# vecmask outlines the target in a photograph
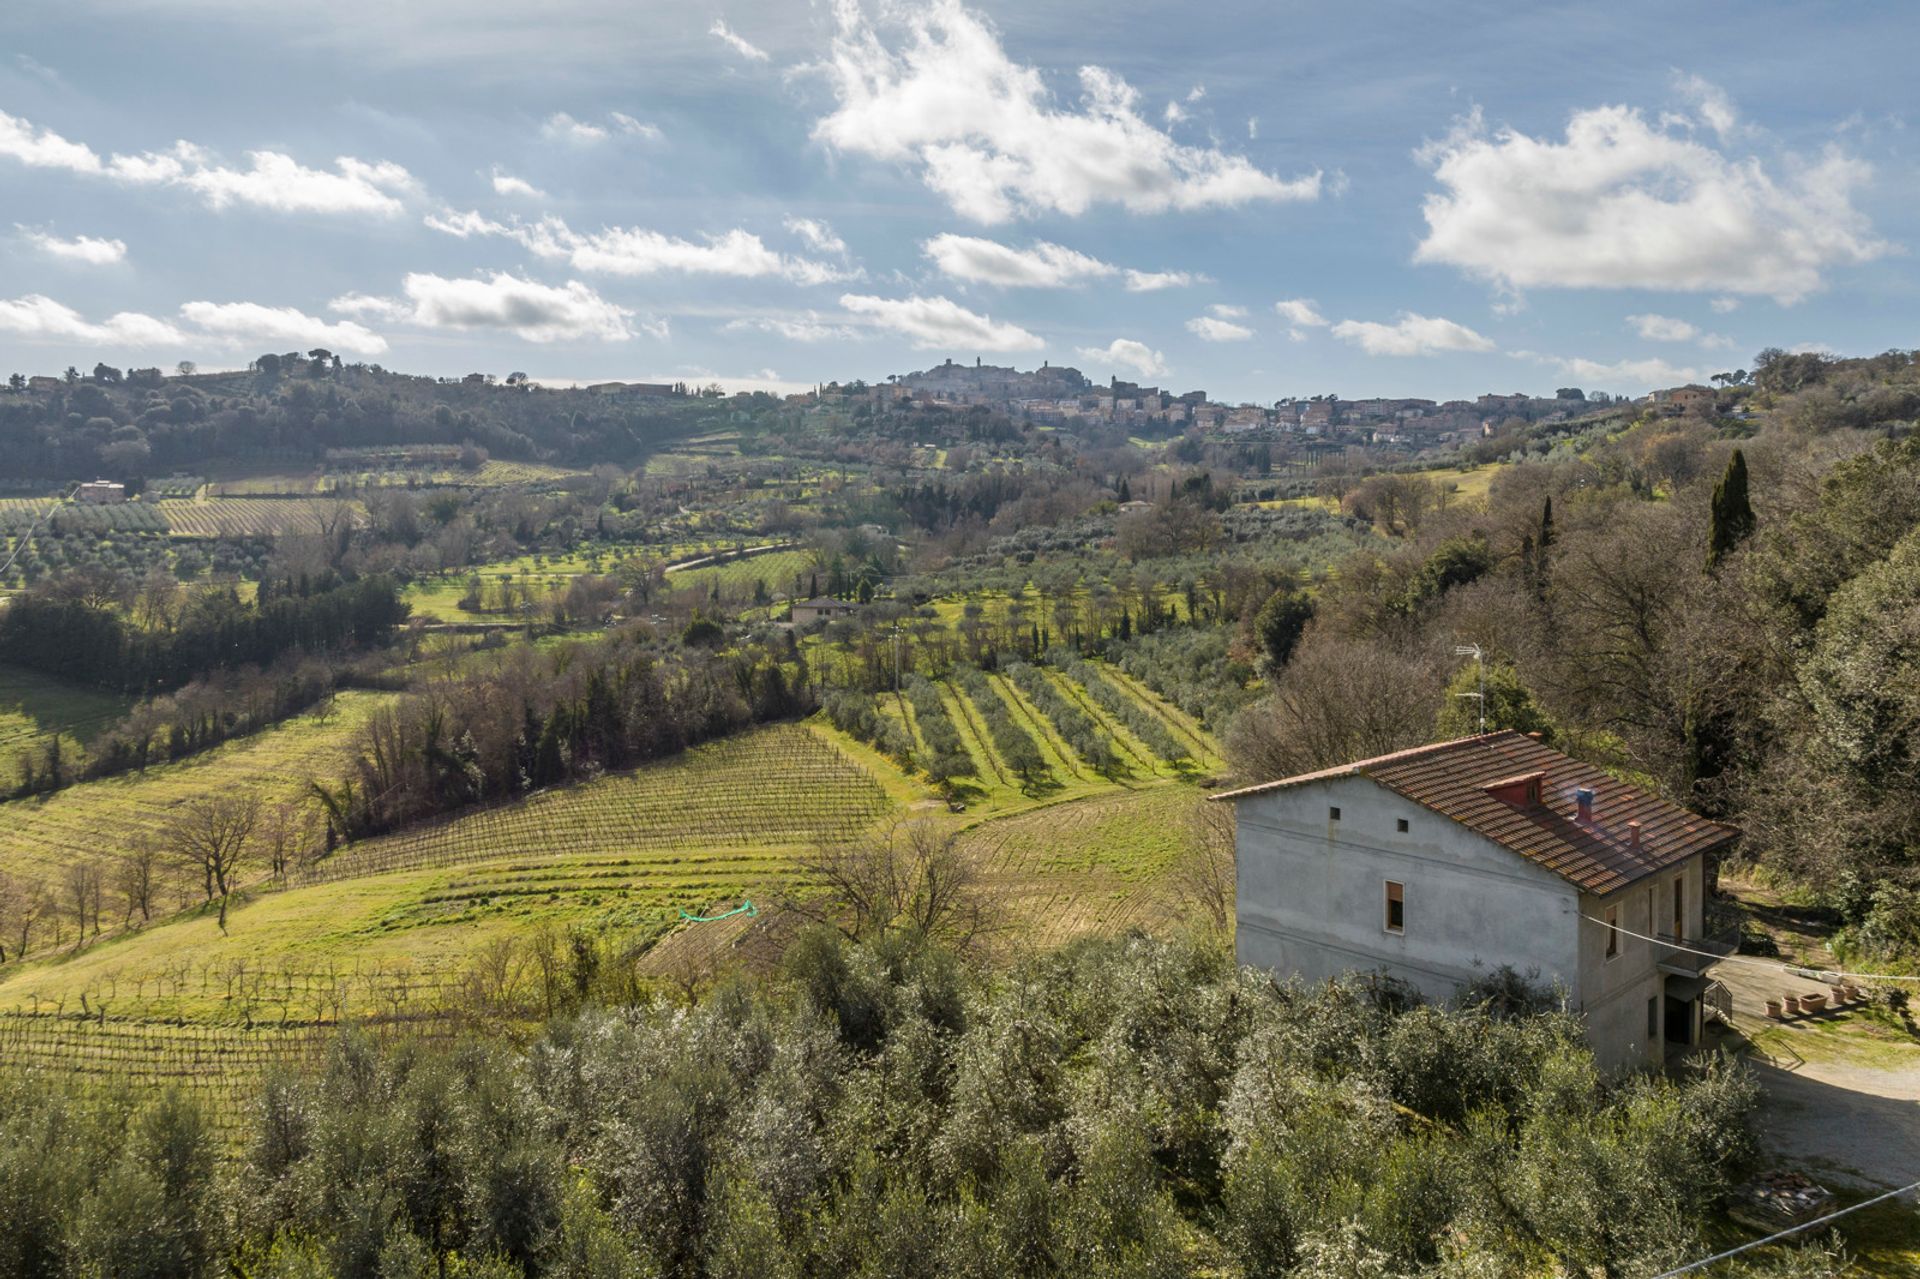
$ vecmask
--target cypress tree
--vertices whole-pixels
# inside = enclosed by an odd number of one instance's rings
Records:
[[[1727,555],[1755,532],[1756,520],[1749,501],[1747,468],[1742,451],[1736,448],[1730,457],[1724,474],[1714,487],[1710,507],[1710,526],[1706,565],[1708,572],[1713,572]]]

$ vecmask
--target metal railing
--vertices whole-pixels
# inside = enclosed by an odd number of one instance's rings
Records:
[[[1712,964],[1737,952],[1740,942],[1737,934],[1695,938],[1691,937],[1678,938],[1666,933],[1655,933],[1653,943],[1655,964],[1666,973],[1687,976],[1699,976]]]

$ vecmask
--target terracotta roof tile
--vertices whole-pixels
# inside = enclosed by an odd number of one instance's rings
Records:
[[[1735,827],[1705,819],[1678,805],[1618,781],[1606,773],[1517,732],[1500,732],[1428,745],[1215,795],[1214,799],[1236,799],[1305,783],[1347,776],[1365,776],[1539,864],[1589,892],[1606,894],[1699,853],[1731,844],[1740,834]],[[1487,793],[1487,787],[1523,778],[1542,771],[1541,803],[1516,806]],[[1584,824],[1577,819],[1576,789],[1593,790],[1592,821]],[[1628,823],[1641,823],[1639,845],[1632,844]]]

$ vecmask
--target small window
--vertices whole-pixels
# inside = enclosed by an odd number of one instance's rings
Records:
[[[1606,924],[1607,928],[1605,956],[1609,960],[1619,956],[1619,907],[1613,906],[1606,909]]]
[[[1341,820],[1341,809],[1337,806],[1330,806],[1328,811],[1329,821],[1337,821]]]
[[[1655,996],[1647,999],[1647,1034],[1648,1042],[1652,1043],[1658,1040],[1660,1033],[1658,1009],[1659,997]]]
[[[1394,881],[1385,881],[1384,889],[1385,901],[1385,930],[1396,934],[1404,932],[1404,889],[1402,884]]]
[[[1396,819],[1396,827],[1398,832],[1403,833],[1407,833],[1410,828],[1409,820],[1405,818]]]

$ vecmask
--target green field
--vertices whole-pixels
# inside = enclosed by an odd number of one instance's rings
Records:
[[[64,869],[79,862],[103,863],[136,841],[158,835],[176,808],[201,796],[245,791],[271,804],[300,798],[311,778],[330,776],[340,769],[362,725],[376,709],[391,702],[392,694],[355,692],[338,695],[328,719],[300,716],[257,734],[232,741],[181,761],[73,786],[44,798],[13,801],[0,807],[0,866],[11,875],[39,881],[57,890]]]
[[[1047,681],[1113,738],[1119,765],[1103,775],[1077,756],[1046,711],[1004,674],[989,675],[987,690],[1040,746],[1048,781],[1026,789],[1010,776],[971,696],[952,680],[936,684],[979,775],[955,788],[957,812],[928,780],[816,718],[751,730],[659,762],[356,843],[274,882],[257,856],[222,928],[192,875],[177,873],[151,923],[130,922],[108,888],[103,932],[80,939],[64,897],[66,868],[85,863],[110,871],[114,851],[156,834],[179,806],[201,795],[249,791],[269,802],[300,799],[310,778],[338,775],[361,725],[393,694],[344,693],[328,722],[304,717],[184,761],[0,807],[0,866],[22,883],[43,883],[50,897],[26,960],[0,966],[0,1051],[55,1072],[187,1086],[213,1103],[224,1127],[270,1061],[305,1059],[328,1027],[343,1021],[441,1026],[469,1017],[478,990],[533,982],[538,954],[585,935],[643,980],[668,981],[729,964],[790,895],[812,890],[802,860],[823,846],[879,835],[899,819],[929,820],[957,835],[991,899],[997,945],[1018,948],[1170,920],[1180,908],[1169,895],[1166,869],[1191,841],[1199,778],[1217,762],[1217,748],[1181,714],[1104,665],[1100,675],[1194,747],[1191,761],[1167,764],[1063,672],[1046,670]],[[724,913],[751,899],[763,913],[706,923],[684,917]],[[915,728],[906,705],[882,697],[884,712]],[[78,705],[40,694],[45,715]],[[588,569],[587,558],[527,567]]]
[[[668,587],[675,593],[709,594],[717,587],[723,599],[737,603],[754,599],[757,584],[763,583],[770,598],[804,597],[810,576],[818,567],[812,551],[796,548],[765,553],[720,564],[673,571],[667,574]]]
[[[84,687],[62,683],[37,673],[0,664],[0,791],[19,781],[21,763],[30,758],[38,764],[54,734],[58,734],[62,758],[71,766],[84,760],[84,743],[125,716],[132,708],[132,699]]]

